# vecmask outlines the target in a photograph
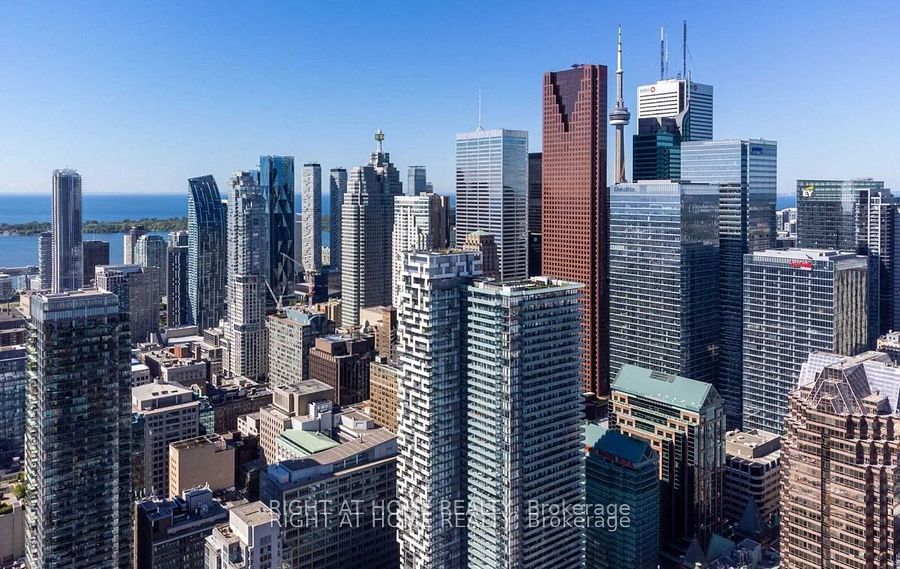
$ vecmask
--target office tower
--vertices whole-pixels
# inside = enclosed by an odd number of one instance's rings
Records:
[[[713,140],[713,87],[683,78],[676,79],[663,79],[651,85],[642,85],[637,88],[639,133],[656,130],[669,121],[674,121],[675,130],[683,141]],[[655,122],[656,126],[652,127],[650,122]],[[640,122],[645,119],[653,120]]]
[[[132,226],[130,230],[123,235],[123,264],[137,264],[134,258],[134,249],[139,239],[147,233],[143,225],[139,225],[137,226]]]
[[[426,176],[426,170],[425,166],[408,166],[408,176],[407,185],[404,192],[405,196],[417,196],[428,192]]]
[[[226,267],[226,231],[225,208],[222,203],[218,188],[212,175],[189,179],[188,216],[188,300],[191,323],[197,326],[199,330],[215,327],[225,315],[225,296],[227,280]]]
[[[468,251],[478,251],[481,253],[482,266],[482,275],[486,278],[501,279],[497,249],[496,243],[493,235],[482,230],[478,230],[467,235],[461,250]]]
[[[167,242],[162,236],[156,235],[142,235],[137,241],[134,246],[133,263],[145,267],[158,267],[160,274],[160,283],[162,283],[164,289],[167,282]]]
[[[319,402],[332,401],[334,391],[332,387],[318,380],[305,380],[272,387],[272,402],[259,408],[259,428],[261,457],[268,465],[279,461],[278,456],[279,440],[283,432],[293,427],[292,418],[301,417],[309,413],[310,407]]]
[[[670,555],[684,548],[692,539],[698,539],[705,549],[713,533],[720,529],[722,510],[721,498],[725,455],[725,421],[722,401],[712,384],[625,364],[619,371],[611,389],[610,426],[623,434],[646,441],[659,453],[661,547],[665,548],[664,555]]]
[[[0,470],[10,470],[14,459],[23,457],[25,429],[25,399],[27,372],[26,346],[23,342],[19,344],[0,346]],[[17,320],[0,314],[0,327]]]
[[[616,86],[616,103],[614,108],[609,115],[609,124],[614,126],[616,134],[615,145],[615,184],[623,183],[626,181],[624,148],[624,127],[630,123],[630,113],[624,103],[623,92],[622,43],[621,24],[618,28],[617,55]]]
[[[607,131],[606,119],[607,103],[607,71],[604,65],[581,65],[567,70],[545,73],[543,85],[542,221],[542,271],[544,275],[584,284],[583,296],[583,371],[584,389],[599,396],[607,395],[609,387],[608,361],[609,357],[609,299],[607,279],[608,253],[608,206],[606,177]]]
[[[321,264],[322,211],[321,207],[322,193],[322,177],[321,166],[316,163],[307,163],[303,165],[302,176],[302,221],[303,233],[302,262],[305,273],[321,271]]]
[[[372,335],[355,332],[348,334],[334,334],[316,338],[314,347],[309,351],[309,370],[310,376],[319,380],[330,386],[334,391],[333,401],[339,405],[350,405],[359,403],[369,398],[369,364],[375,355],[374,346],[374,339]]]
[[[302,266],[302,243],[303,231],[302,214],[296,214],[295,217],[294,227],[295,255],[294,257],[295,261],[295,266]],[[298,275],[295,271],[295,276],[299,283],[302,275]]]
[[[682,179],[681,170],[681,138],[673,122],[666,121],[660,127],[656,124],[655,119],[644,119],[638,123],[645,123],[649,120],[652,126],[649,132],[639,132],[633,136],[632,161],[632,180],[635,182],[647,180],[675,180]]]
[[[83,275],[82,238],[82,177],[74,170],[64,169],[53,171],[51,242],[52,242],[52,268],[51,291],[62,292],[81,288]]]
[[[450,224],[447,197],[431,194],[397,196],[394,201],[394,223],[392,237],[392,304],[396,306],[398,291],[400,284],[400,275],[405,252],[445,249],[449,234],[446,224]]]
[[[205,487],[217,492],[235,487],[236,447],[221,434],[206,434],[183,439],[168,444],[169,459],[169,485],[167,491],[168,496],[175,497],[192,488]]]
[[[528,276],[537,276],[541,274],[541,245],[542,241],[541,224],[542,163],[542,153],[529,153],[528,158]]]
[[[39,246],[38,251],[40,283],[40,289],[46,291],[50,290],[52,286],[53,266],[53,236],[52,231],[45,231],[40,234],[38,241]]]
[[[797,180],[797,242],[800,247],[836,249],[866,255],[870,258],[870,333],[872,339],[900,326],[900,305],[895,298],[898,284],[897,260],[900,255],[900,200],[892,195],[883,182],[870,179],[852,180]]]
[[[251,502],[232,507],[229,511],[229,521],[214,528],[211,535],[205,539],[206,556],[205,567],[220,569],[278,569],[282,568],[281,561],[280,525],[278,515],[262,502]]]
[[[748,253],[774,248],[776,235],[775,224],[777,153],[777,145],[774,141],[756,140],[725,140],[715,141],[684,142],[681,146],[681,177],[695,183],[715,184],[719,186],[719,243],[720,251],[718,295],[720,328],[718,376],[715,380],[716,387],[724,402],[729,429],[739,427],[741,423],[742,373],[743,289],[743,256]]]
[[[391,162],[389,153],[383,152],[384,134],[379,130],[375,137],[377,142],[376,151],[371,154],[369,164],[351,169],[347,189],[341,209],[341,250],[342,325],[346,327],[359,325],[359,311],[366,306],[391,304],[391,243],[394,218],[394,197],[402,193],[402,185],[399,179],[399,173]]]
[[[188,325],[191,321],[188,297],[189,254],[188,237],[188,231],[178,231],[170,234],[170,240],[167,250],[166,311],[166,322],[168,327],[183,326]]]
[[[398,305],[398,362],[402,371],[398,392],[398,445],[397,516],[400,547],[400,567],[407,569],[426,567],[460,568],[465,560],[461,524],[448,523],[439,505],[463,500],[462,487],[465,478],[463,446],[465,359],[465,316],[468,285],[481,273],[480,254],[457,252],[419,252],[407,254],[401,277],[400,301]]]
[[[305,430],[293,429],[284,433],[293,440],[286,442],[293,447],[301,447],[306,451],[301,459],[284,461],[266,467],[260,474],[260,499],[271,506],[281,516],[283,566],[298,569],[344,569],[350,567],[373,569],[395,569],[398,565],[398,547],[391,509],[396,499],[396,468],[397,446],[396,436],[359,411],[328,408],[330,412],[301,418]]]
[[[83,283],[87,284],[91,283],[95,276],[95,270],[97,266],[106,265],[110,265],[109,254],[109,243],[104,241],[94,240],[90,240],[82,242],[83,258]]]
[[[95,278],[97,289],[115,294],[119,300],[119,310],[128,315],[131,334],[131,343],[136,344],[151,341],[151,336],[159,333],[160,291],[159,270],[155,267],[142,267],[138,265],[109,265],[96,267]]]
[[[26,393],[26,443],[25,457],[27,566],[32,568],[67,567],[72,568],[129,567],[132,560],[130,457],[131,444],[130,369],[130,337],[127,317],[121,313],[116,295],[93,290],[36,296],[31,299],[32,337],[28,356],[32,362]]]
[[[868,272],[867,258],[850,253],[808,249],[794,249],[786,251],[772,250],[748,254],[744,256],[743,351],[743,430],[759,429],[778,434],[783,433],[783,422],[787,407],[787,397],[797,384],[797,375],[810,352],[821,351],[852,355],[864,350],[868,344]]]
[[[295,283],[298,278],[294,260],[300,250],[294,225],[295,213],[294,209],[295,179],[294,156],[260,156],[259,183],[265,196],[268,219],[268,232],[269,262],[267,279],[272,291],[288,304],[293,300]],[[266,293],[266,304],[267,312],[274,312],[278,298]]]
[[[205,569],[205,540],[212,532],[215,526],[227,520],[227,511],[217,502],[213,500],[213,492],[207,488],[194,488],[170,499],[144,499],[135,505],[135,569]]]
[[[395,362],[382,356],[377,356],[369,365],[369,412],[375,422],[396,435],[398,431],[398,386],[402,372]]]
[[[228,241],[228,314],[224,329],[228,355],[225,372],[235,376],[246,377],[256,381],[264,379],[267,371],[265,312],[267,289],[266,279],[269,274],[269,230],[265,196],[253,172],[239,172],[231,176],[227,227]]]
[[[528,132],[504,129],[484,130],[479,128],[475,132],[458,134],[456,138],[456,246],[461,248],[468,234],[480,230],[493,234],[496,243],[500,273],[503,279],[518,279],[527,277],[528,227],[527,201],[528,197]]]
[[[330,269],[334,271],[340,271],[342,260],[342,218],[341,214],[344,196],[347,189],[347,171],[343,168],[331,168],[329,179],[329,198],[330,202],[329,219],[329,227]]]
[[[615,374],[625,363],[709,383],[716,380],[716,356],[719,330],[717,305],[719,242],[717,229],[718,187],[713,185],[658,181],[614,185],[610,190],[609,269],[610,313],[609,318],[610,370]]]
[[[897,422],[897,395],[900,390],[900,375],[896,369],[871,360],[872,353],[857,357],[844,357],[801,380],[799,386],[789,397],[782,452],[781,516],[780,549],[782,567],[813,568],[892,567],[898,554],[896,538],[898,482],[894,473],[900,451],[895,433]]]
[[[167,496],[169,489],[169,443],[195,437],[199,434],[199,400],[194,400],[192,390],[173,384],[155,382],[132,388],[131,393],[132,429],[132,488],[137,493],[143,495]]]
[[[584,559],[584,530],[572,524],[552,523],[549,518],[530,510],[537,502],[548,508],[584,503],[584,456],[582,438],[583,387],[581,381],[579,284],[541,278],[501,283],[480,280],[469,287],[466,311],[466,374],[465,471],[468,511],[485,512],[484,519],[467,527],[467,567],[484,569],[581,567]]]
[[[586,531],[586,566],[597,569],[618,569],[622,568],[657,569],[659,561],[660,489],[658,477],[659,467],[659,456],[647,441],[609,430],[605,432],[588,454],[586,461],[586,503],[589,508],[599,505],[605,508],[615,504],[619,509],[628,505],[627,524],[618,519],[619,511],[614,511],[612,525],[607,518],[589,523]]]
[[[731,525],[741,538],[750,538],[767,547],[775,546],[778,536],[781,436],[759,430],[741,431],[733,430],[726,433],[726,460],[723,482],[723,514],[725,522]]]
[[[269,367],[268,383],[272,386],[285,385],[310,378],[309,361],[309,351],[314,346],[316,338],[334,333],[334,324],[325,314],[302,309],[287,308],[282,311],[267,317],[267,332]]]

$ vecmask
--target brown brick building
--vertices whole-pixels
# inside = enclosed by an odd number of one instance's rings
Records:
[[[369,398],[369,365],[375,355],[373,335],[354,333],[352,334],[335,334],[316,339],[315,345],[310,351],[310,377],[323,382],[332,387],[335,393],[334,402],[339,405],[349,405],[361,402]]]

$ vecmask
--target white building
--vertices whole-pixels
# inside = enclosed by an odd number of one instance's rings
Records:
[[[398,196],[394,200],[394,221],[392,241],[392,305],[397,306],[400,275],[404,260],[404,253],[412,251],[424,251],[447,247],[442,241],[443,229],[441,223],[447,217],[445,197],[427,194]]]
[[[211,535],[206,538],[206,568],[211,569],[281,569],[281,558],[280,525],[277,514],[261,502],[253,502],[230,508],[229,513],[229,522],[215,527]]]
[[[321,166],[317,163],[305,163],[302,170],[302,186],[301,190],[302,208],[302,264],[305,272],[316,272],[321,270],[322,266],[321,256],[322,234],[322,173]]]
[[[670,118],[675,121],[683,141],[712,140],[713,136],[713,87],[683,79],[667,79],[648,85],[639,86],[637,90],[638,108],[638,131],[645,132],[641,125],[642,119],[655,119],[658,123]]]

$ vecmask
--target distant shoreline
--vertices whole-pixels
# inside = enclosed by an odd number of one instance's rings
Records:
[[[147,232],[167,232],[183,230],[187,230],[187,217],[175,217],[173,218],[155,218],[127,219],[116,221],[102,221],[90,220],[82,223],[82,232],[99,234],[108,233],[126,233],[134,226],[141,225]],[[43,232],[51,230],[51,222],[46,222],[33,221],[24,223],[0,223],[0,235],[38,235]]]

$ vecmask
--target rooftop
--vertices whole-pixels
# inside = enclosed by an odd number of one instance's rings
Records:
[[[618,373],[611,387],[612,391],[617,391],[632,395],[651,399],[665,403],[681,409],[698,412],[711,400],[720,398],[714,387],[710,384],[674,375],[654,371],[628,364],[624,364]]]
[[[229,511],[250,526],[256,526],[274,523],[278,524],[278,516],[270,509],[261,502],[258,501],[236,506]]]
[[[607,431],[597,442],[594,447],[594,451],[602,455],[610,455],[632,464],[636,464],[653,458],[654,452],[648,442],[640,439],[630,437],[617,431]]]
[[[326,436],[316,432],[299,430],[300,429],[288,429],[282,432],[281,437],[289,444],[295,447],[304,454],[312,455],[336,447],[339,443]]]
[[[733,456],[738,456],[748,459],[755,459],[768,458],[771,454],[779,451],[781,438],[779,435],[756,429],[752,429],[748,431],[730,431],[726,433],[726,453]]]

